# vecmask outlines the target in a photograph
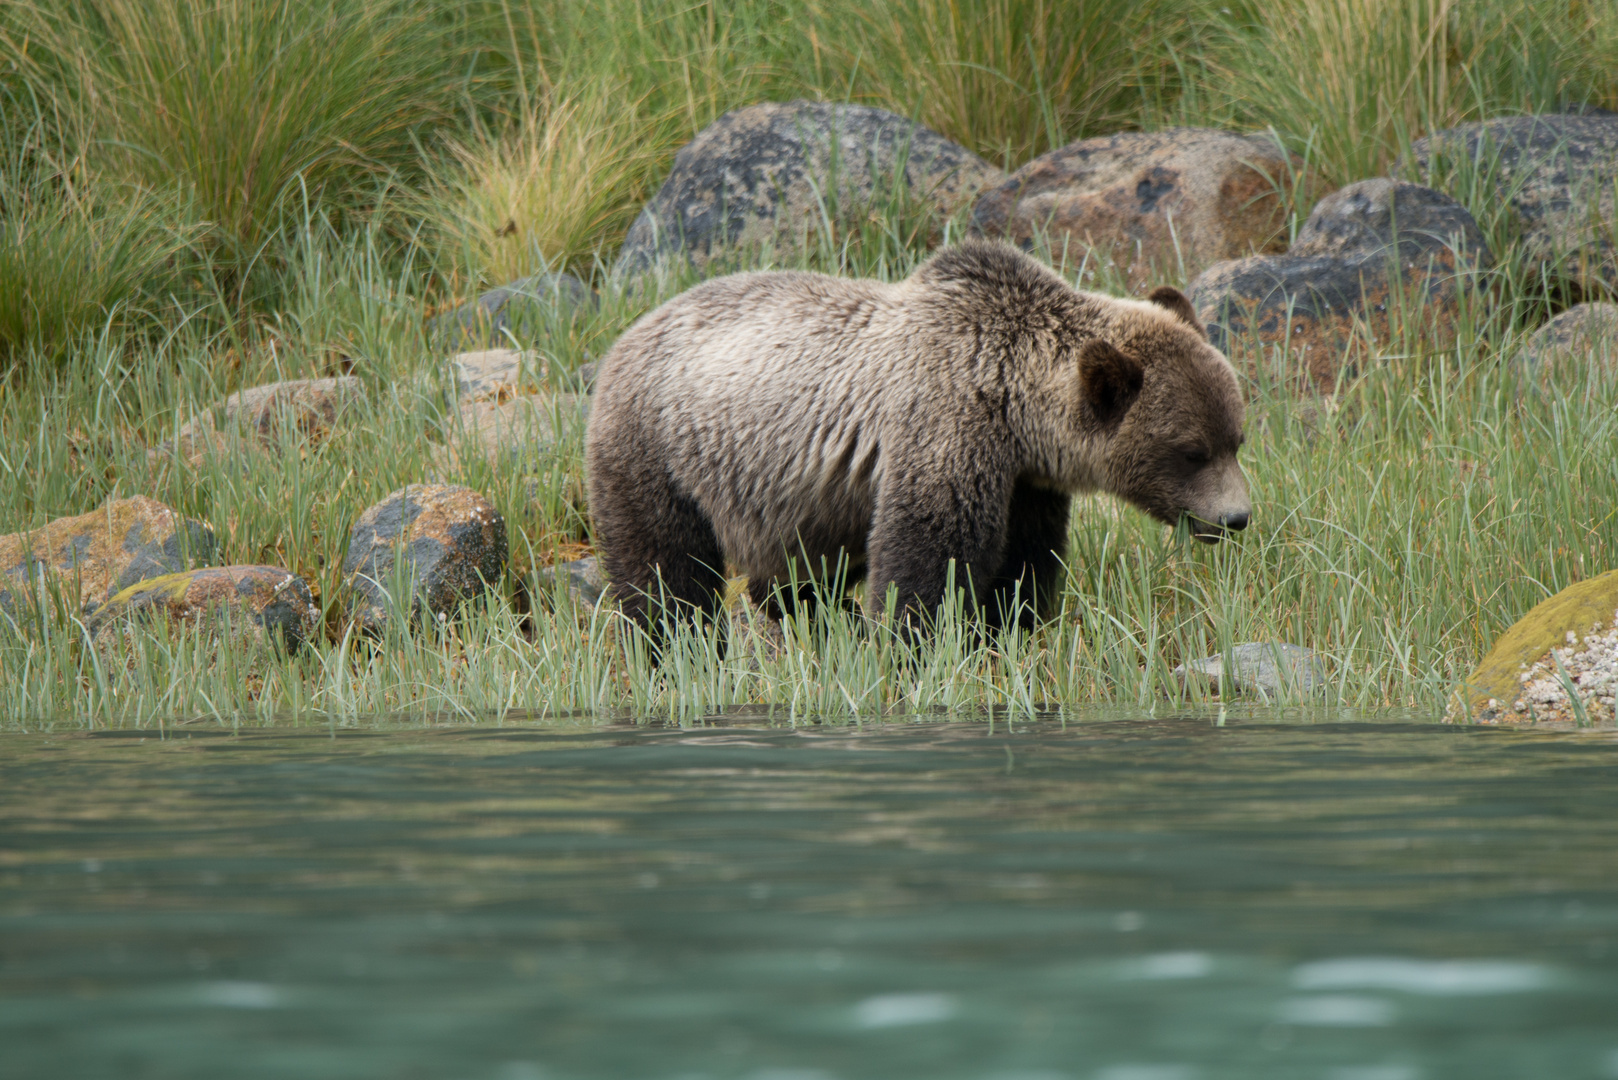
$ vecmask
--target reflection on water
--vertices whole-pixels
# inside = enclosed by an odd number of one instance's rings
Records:
[[[5,736],[0,761],[0,1077],[417,1078],[424,1080],[1084,1080],[1618,1078],[1618,742],[1611,733],[1542,733],[1400,725],[1283,725],[1250,720],[1220,727],[1203,718],[1061,725],[895,724],[863,729],[497,729]]]

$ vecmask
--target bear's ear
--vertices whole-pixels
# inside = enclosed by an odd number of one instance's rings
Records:
[[[1079,377],[1085,398],[1092,412],[1103,425],[1110,426],[1118,422],[1137,398],[1143,384],[1144,370],[1139,362],[1103,339],[1091,339],[1080,348],[1078,356]]]
[[[1154,290],[1148,297],[1149,302],[1166,309],[1192,328],[1206,340],[1207,334],[1188,298],[1176,288],[1163,286]]]

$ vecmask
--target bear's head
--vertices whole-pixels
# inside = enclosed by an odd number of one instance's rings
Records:
[[[1119,314],[1106,339],[1094,338],[1080,346],[1078,364],[1081,391],[1089,413],[1104,435],[1100,478],[1104,487],[1171,526],[1186,517],[1193,536],[1210,544],[1247,525],[1252,512],[1245,477],[1236,457],[1243,441],[1244,404],[1235,372],[1225,356],[1212,347],[1186,296],[1166,286],[1152,293],[1147,304],[1134,304]]]

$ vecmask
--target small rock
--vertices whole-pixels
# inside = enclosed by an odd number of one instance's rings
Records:
[[[230,439],[218,431],[211,412],[203,412],[181,426],[174,436],[149,449],[146,456],[150,463],[171,457],[182,460],[194,468],[210,457],[227,457],[235,447]]]
[[[1030,161],[998,186],[980,196],[973,210],[972,229],[979,235],[1005,238],[1028,248],[1042,232],[1055,253],[1067,247],[1070,262],[1090,251],[1127,269],[1137,288],[1165,271],[1192,276],[1211,262],[1284,249],[1286,221],[1283,197],[1302,170],[1302,160],[1286,152],[1270,136],[1243,136],[1213,129],[1179,128],[1156,132],[1133,132],[1079,141]]]
[[[94,611],[87,625],[95,636],[112,635],[139,619],[161,616],[195,623],[211,618],[229,622],[233,632],[247,631],[247,636],[258,643],[271,642],[293,653],[312,636],[321,615],[305,580],[282,569],[258,564],[195,569],[148,579],[125,588]]]
[[[1475,287],[1492,259],[1480,230],[1466,209],[1436,190],[1398,181],[1375,179],[1352,184],[1320,200],[1286,255],[1254,257],[1211,265],[1187,290],[1215,346],[1225,351],[1254,338],[1266,345],[1286,342],[1301,355],[1316,386],[1330,393],[1345,373],[1355,332],[1363,326],[1381,340],[1390,334],[1402,303],[1415,306],[1427,327],[1452,328],[1462,290]]]
[[[1495,200],[1509,206],[1528,259],[1546,276],[1569,278],[1588,293],[1618,288],[1618,254],[1614,248],[1615,186],[1618,182],[1618,115],[1596,112],[1579,115],[1562,114],[1510,117],[1441,130],[1414,141],[1405,170],[1429,182],[1446,182],[1459,167],[1475,167],[1493,184]]]
[[[54,520],[39,529],[0,537],[0,609],[13,613],[33,596],[42,576],[54,579],[46,588],[61,588],[75,609],[90,609],[137,582],[210,562],[218,544],[212,526],[184,517],[152,498],[136,496],[108,502],[87,514]]]
[[[570,274],[547,272],[519,280],[483,293],[473,302],[436,317],[429,322],[429,331],[453,344],[468,343],[491,346],[514,339],[526,343],[533,341],[559,322],[565,322],[581,309],[597,307],[599,299],[586,283]]]
[[[249,388],[230,395],[222,402],[225,434],[221,434],[211,414],[205,411],[181,427],[175,437],[150,450],[148,458],[174,454],[195,465],[208,453],[227,453],[232,447],[231,436],[244,436],[264,449],[276,449],[282,441],[284,422],[303,440],[317,441],[327,436],[345,412],[367,397],[362,381],[353,375],[328,378],[285,381]]]
[[[537,369],[539,353],[506,349],[491,349],[459,354],[451,358],[450,364],[454,372],[457,397],[462,403],[488,400],[499,401],[518,395],[538,393],[540,381]]]
[[[1220,693],[1221,682],[1227,679],[1239,693],[1256,693],[1271,696],[1289,692],[1311,694],[1325,686],[1325,679],[1316,655],[1312,650],[1292,644],[1261,642],[1239,644],[1230,648],[1226,669],[1226,657],[1216,655],[1188,662],[1175,668],[1171,674],[1183,680],[1198,677],[1207,680],[1211,691]]]
[[[232,424],[247,433],[256,435],[265,446],[274,446],[278,440],[283,420],[289,421],[303,438],[314,440],[327,435],[345,411],[367,397],[362,381],[353,375],[328,378],[284,381],[243,390],[226,397],[223,409],[227,426]]]
[[[453,614],[462,602],[478,596],[501,579],[507,564],[508,548],[505,520],[484,497],[466,487],[447,485],[409,485],[363,512],[353,527],[343,567],[351,617],[365,632],[379,633],[386,627],[394,609],[394,589],[411,593],[411,618],[418,623],[426,612],[442,620]]]
[[[468,443],[476,446],[490,463],[497,466],[507,459],[517,458],[520,464],[528,464],[540,457],[569,425],[584,420],[583,399],[574,394],[518,396],[505,401],[477,400],[463,403],[458,410],[459,429],[447,432],[448,440],[441,455],[440,466],[453,469],[459,466],[461,453]]]
[[[1618,304],[1597,302],[1577,305],[1558,315],[1536,331],[1526,343],[1520,357],[1522,363],[1530,369],[1549,374],[1576,374],[1594,365],[1609,373],[1618,372]]]
[[[597,377],[598,363],[594,361],[588,361],[579,365],[573,375],[573,380],[578,390],[583,393],[593,393]]]
[[[569,595],[576,606],[589,608],[595,605],[606,588],[606,581],[593,555],[585,558],[555,565],[539,570],[536,575],[539,584],[547,589],[564,591]]]
[[[538,352],[503,349],[493,349],[459,354],[451,358],[457,400],[463,404],[469,401],[488,401],[503,402],[515,396],[538,394],[552,388],[589,392],[593,387],[597,365],[588,361],[571,373],[550,364]]]
[[[946,217],[966,206],[985,188],[1002,180],[1005,174],[959,146],[901,116],[870,106],[802,101],[763,103],[728,112],[677,153],[671,174],[629,230],[614,269],[615,276],[651,271],[671,256],[685,257],[700,270],[719,249],[758,246],[768,241],[793,246],[821,226],[823,213],[848,213],[880,200],[901,179],[912,195]]]
[[[1618,608],[1618,569],[1576,583],[1539,603],[1500,636],[1457,694],[1451,709],[1452,718],[1470,717],[1485,720],[1529,719],[1524,708],[1521,713],[1514,707],[1524,692],[1523,675],[1540,668],[1540,677],[1547,677],[1553,651],[1576,645],[1581,636],[1597,635],[1612,625]]]

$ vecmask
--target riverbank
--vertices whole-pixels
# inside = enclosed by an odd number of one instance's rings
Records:
[[[1607,363],[1524,364],[1529,341],[1553,312],[1598,293],[1534,271],[1511,236],[1511,215],[1481,183],[1453,189],[1495,254],[1443,324],[1419,316],[1356,340],[1354,362],[1331,388],[1298,383],[1308,365],[1288,343],[1243,345],[1254,524],[1239,543],[1197,547],[1109,500],[1080,504],[1062,615],[1038,634],[981,647],[955,621],[915,656],[853,620],[786,629],[784,644],[743,619],[728,653],[690,639],[658,670],[609,616],[548,585],[547,568],[589,555],[581,448],[585,369],[639,315],[699,278],[688,264],[632,278],[612,273],[621,239],[669,170],[674,151],[733,106],[798,97],[864,101],[916,118],[1005,172],[1082,137],[1190,123],[1248,133],[1265,128],[1329,189],[1386,173],[1421,135],[1496,115],[1618,103],[1618,89],[1588,73],[1612,46],[1599,26],[1526,19],[1518,53],[1443,6],[1416,18],[1447,49],[1389,47],[1357,67],[1331,65],[1379,26],[1369,4],[1312,5],[1310,34],[1346,34],[1319,77],[1371,92],[1347,110],[1289,92],[1253,46],[1281,34],[1267,7],[1146,24],[1134,17],[1069,26],[1027,4],[985,4],[979,36],[918,2],[856,17],[831,5],[654,16],[625,0],[609,42],[569,6],[467,10],[442,24],[390,5],[306,1],[301,16],[333,9],[322,99],[277,98],[288,128],[327,142],[258,147],[296,169],[241,205],[228,185],[210,189],[200,162],[244,161],[241,116],[275,103],[213,95],[167,102],[168,128],[102,103],[85,71],[153,95],[174,87],[141,76],[203,23],[128,21],[91,33],[71,15],[21,9],[4,17],[11,58],[5,119],[8,250],[0,274],[25,305],[0,314],[0,532],[18,533],[138,495],[212,528],[210,563],[277,567],[306,582],[314,615],[302,649],[232,648],[211,625],[152,619],[108,646],[72,590],[37,590],[0,622],[0,716],[109,727],[186,716],[245,723],[381,713],[462,718],[601,710],[691,716],[746,703],[804,716],[1096,700],[1135,705],[1205,700],[1221,687],[1174,677],[1176,665],[1248,642],[1292,642],[1316,651],[1322,669],[1309,700],[1443,712],[1450,695],[1499,633],[1551,592],[1618,565],[1617,376]],[[470,488],[505,522],[507,562],[483,595],[424,633],[405,616],[367,636],[353,628],[344,568],[357,520],[391,493],[428,482]],[[736,251],[726,267],[787,266],[894,280],[971,223],[971,211],[890,198],[829,215],[810,243]],[[548,269],[574,274],[592,300],[550,306],[498,343],[531,353],[510,389],[468,394],[439,320],[491,287]],[[315,424],[284,402],[246,435],[231,426],[230,394],[293,379],[351,379],[357,390]],[[1113,258],[1064,260],[1044,249],[1084,286],[1120,293],[1189,281],[1160,266],[1143,282]],[[531,397],[548,403],[502,451],[483,437]],[[434,34],[464,66],[404,66]],[[343,108],[363,100],[376,142],[358,144]],[[1280,203],[1283,232],[1296,238],[1314,199]],[[358,71],[375,69],[393,104],[361,94]],[[1111,56],[1081,88],[1074,56]],[[161,147],[164,171],[117,148]],[[1391,95],[1397,63],[1421,93]],[[250,68],[221,54],[217,72]]]

